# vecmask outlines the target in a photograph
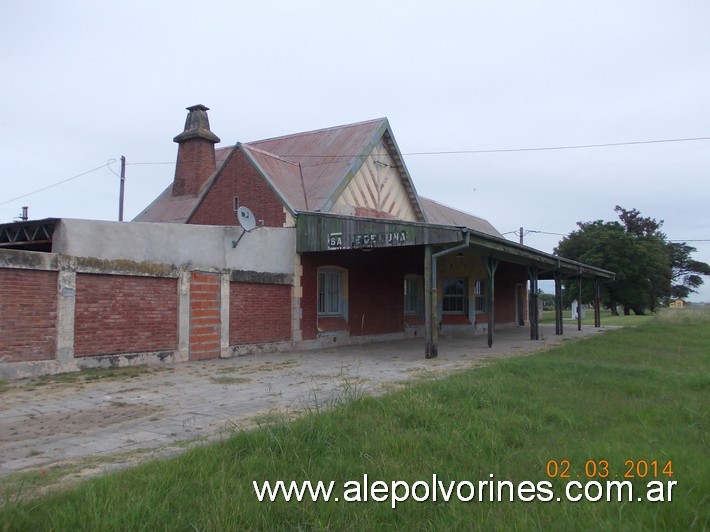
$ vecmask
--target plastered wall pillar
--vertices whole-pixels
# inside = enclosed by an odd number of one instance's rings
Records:
[[[295,262],[292,289],[291,308],[291,340],[294,342],[302,342],[301,319],[302,315],[301,304],[303,293],[303,289],[301,284],[301,280],[303,272],[303,266],[301,265],[300,254],[296,253],[295,256]]]
[[[220,327],[220,358],[228,358],[232,355],[229,346],[230,301],[230,273],[222,273],[220,277],[220,318],[221,322]]]
[[[178,361],[189,361],[189,356],[190,320],[190,272],[186,270],[180,270],[178,280]]]
[[[75,319],[76,285],[76,265],[69,259],[64,259],[60,258],[59,263],[57,303],[57,339],[56,360],[62,365],[72,364],[74,360],[74,347],[75,335],[74,331]]]

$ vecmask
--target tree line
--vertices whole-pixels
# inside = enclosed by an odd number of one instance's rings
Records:
[[[693,259],[691,254],[698,250],[684,242],[670,242],[661,229],[664,221],[642,216],[637,209],[628,210],[618,205],[614,208],[621,221],[605,222],[601,220],[577,223],[578,229],[562,239],[553,252],[563,257],[615,272],[615,280],[601,285],[601,302],[616,315],[618,307],[622,307],[625,314],[632,312],[639,315],[655,311],[659,304],[667,304],[671,299],[685,299],[704,283],[703,276],[710,275],[710,265]],[[575,299],[577,294],[576,283],[570,280],[565,286],[566,299]],[[590,283],[584,283],[582,297],[587,302],[593,298],[593,288]]]

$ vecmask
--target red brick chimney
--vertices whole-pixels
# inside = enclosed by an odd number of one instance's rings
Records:
[[[184,131],[174,138],[174,142],[179,143],[174,181],[172,191],[172,196],[195,195],[206,181],[216,170],[215,151],[214,144],[221,141],[210,129],[207,113],[209,109],[203,105],[199,104],[186,108],[189,112],[185,124]]]

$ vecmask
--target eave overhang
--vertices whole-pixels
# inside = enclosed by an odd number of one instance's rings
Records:
[[[464,227],[386,219],[368,218],[321,213],[299,212],[296,219],[297,239],[296,251],[300,253],[359,249],[388,248],[431,245],[438,251],[460,245],[468,240],[468,245],[462,253],[498,259],[503,261],[537,269],[540,279],[551,278],[557,273],[567,277],[578,277],[609,280],[615,279],[613,272],[547,253],[513,242]]]

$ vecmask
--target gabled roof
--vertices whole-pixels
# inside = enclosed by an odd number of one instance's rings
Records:
[[[172,192],[173,184],[171,183],[156,199],[131,221],[136,222],[173,223],[186,223],[190,215],[198,204],[200,197],[190,195],[173,197]]]
[[[148,222],[186,223],[220,173],[223,166],[236,150],[242,150],[274,190],[294,214],[299,211],[328,212],[343,189],[378,143],[384,142],[396,165],[404,187],[418,219],[425,222],[426,216],[421,206],[413,183],[392,135],[386,117],[368,121],[251,142],[216,149],[217,170],[196,196],[172,196],[172,184],[142,212],[133,221]]]
[[[163,192],[148,206],[131,221],[138,222],[175,223],[187,223],[190,216],[198,206],[206,191],[206,187],[202,188],[199,194],[195,195],[173,196],[172,193],[173,183],[171,182]],[[230,154],[234,150],[234,146],[217,148],[215,152],[217,175]]]
[[[490,235],[500,237],[500,233],[485,220],[418,195],[395,141],[386,118],[373,120],[251,142],[216,149],[217,170],[196,196],[172,196],[172,184],[133,221],[144,222],[186,223],[231,157],[237,150],[241,150],[292,212],[329,212],[344,189],[378,144],[382,143],[390,155],[416,214],[417,221],[426,221],[437,224],[465,227]]]
[[[419,200],[426,213],[428,222],[443,225],[450,225],[462,227],[466,227],[475,231],[502,238],[504,237],[494,226],[484,219],[439,203],[431,199],[420,196]]]
[[[414,185],[398,150],[386,118],[374,120],[280,137],[240,145],[265,177],[294,211],[328,212],[338,198],[339,194],[360,168],[377,144],[383,141],[397,165],[402,182],[417,215],[422,222],[425,218]]]

